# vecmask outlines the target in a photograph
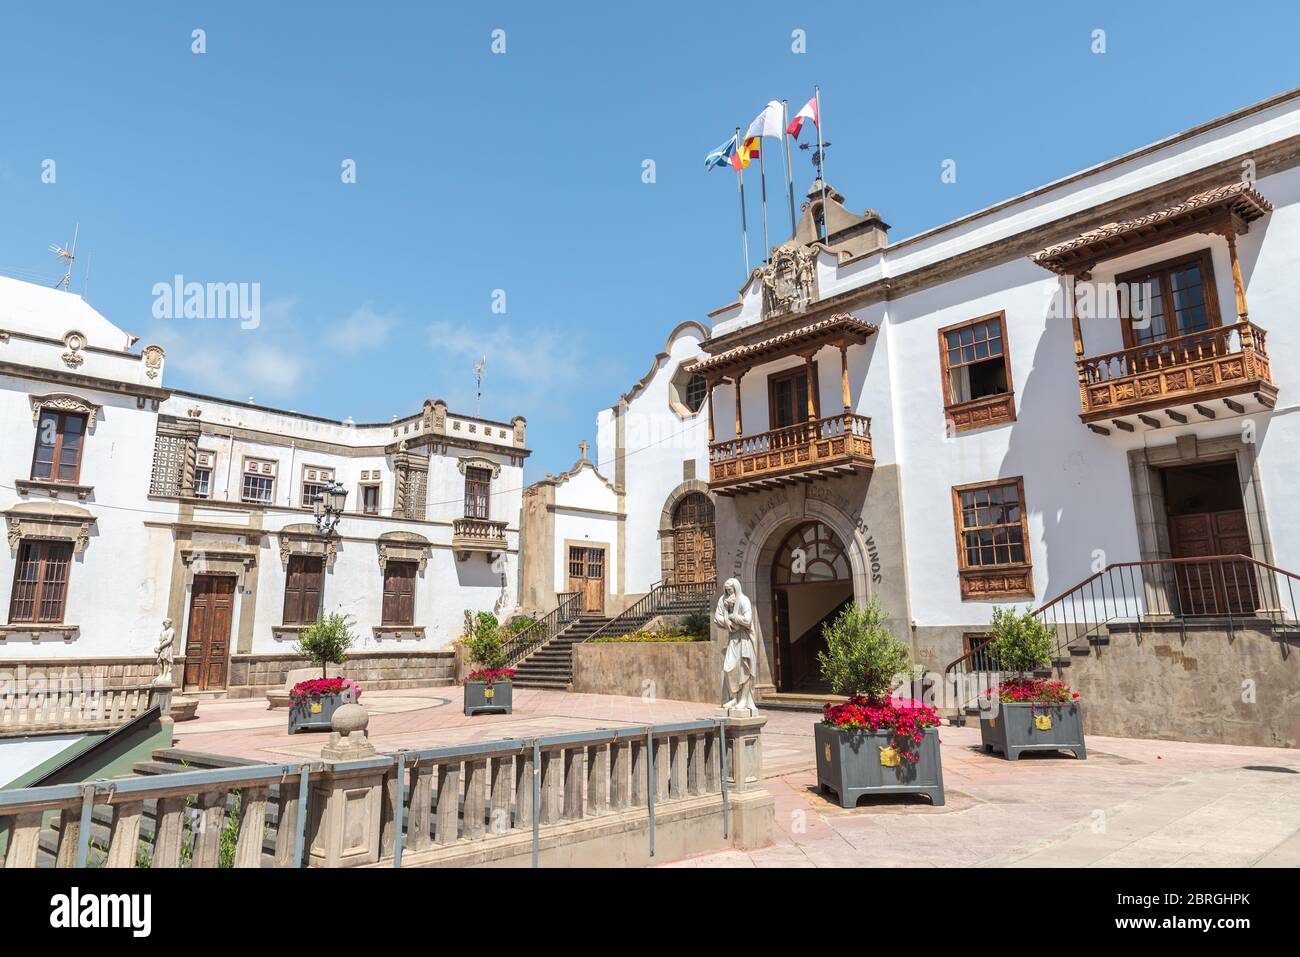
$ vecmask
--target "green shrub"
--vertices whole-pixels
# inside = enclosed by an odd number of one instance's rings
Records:
[[[354,620],[350,615],[330,614],[305,628],[299,635],[297,652],[322,667],[323,677],[329,678],[327,667],[330,663],[341,664],[346,661],[348,649],[356,642],[356,635],[351,631]]]
[[[989,646],[1000,669],[1021,674],[1049,666],[1055,652],[1055,632],[1036,617],[1028,605],[1021,614],[1013,607],[994,607],[990,625],[991,642]]]
[[[645,631],[624,635],[611,635],[599,636],[591,640],[595,643],[607,643],[640,642],[648,643],[663,642],[696,642],[709,640],[709,635],[700,636],[676,632]]]
[[[528,616],[520,616],[511,621],[507,627],[510,634],[515,635],[530,627],[536,623],[536,619]]]
[[[495,615],[489,612],[480,612],[473,618],[467,610],[466,615],[467,624],[472,621],[472,629],[465,642],[465,647],[473,662],[485,669],[501,668],[504,664],[506,657],[505,640],[503,632]]]
[[[685,616],[682,621],[681,628],[683,633],[692,637],[696,640],[706,640],[710,637],[711,621],[710,614],[703,612],[696,612]]]
[[[886,613],[874,598],[865,605],[850,604],[829,624],[822,629],[827,648],[817,655],[821,673],[836,695],[861,695],[874,703],[887,699],[899,674],[911,676],[913,669],[907,645],[895,639],[885,626]]]

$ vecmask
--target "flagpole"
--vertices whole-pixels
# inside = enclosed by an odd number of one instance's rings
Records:
[[[762,210],[764,243],[764,251],[763,262],[767,262],[770,256],[770,245],[768,237],[768,229],[766,203],[765,168],[764,158],[766,150],[761,141],[765,137],[759,136],[760,162],[761,197]]]
[[[746,279],[750,273],[748,250],[746,208],[745,204],[743,180],[743,166],[737,170],[742,226],[742,244]],[[740,149],[740,132],[738,126],[735,131],[737,148]]]
[[[821,158],[818,171],[822,184],[821,224],[819,228],[822,239],[826,238],[827,232],[827,217],[826,198],[827,190],[824,166],[825,155],[823,145],[822,125],[823,121],[819,84],[815,88],[816,112],[816,123],[818,138],[818,153]]]
[[[785,165],[787,176],[787,180],[789,204],[791,227],[791,239],[796,234],[796,223],[790,147],[790,138],[788,132],[789,123],[788,114],[788,100],[782,100],[783,115],[782,136],[785,146]]]

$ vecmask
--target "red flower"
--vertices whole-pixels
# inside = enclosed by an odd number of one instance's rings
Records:
[[[918,744],[924,740],[925,729],[939,726],[942,720],[933,708],[910,699],[888,700],[882,703],[871,703],[859,695],[854,695],[845,704],[824,706],[823,723],[841,730],[863,730],[891,732],[902,758],[910,762],[919,761],[919,755],[910,745]]]
[[[1068,685],[1058,680],[1048,679],[1014,679],[1001,682],[996,691],[989,689],[984,694],[991,700],[995,695],[1003,703],[1061,704],[1080,698],[1080,694],[1072,691]]]
[[[346,690],[352,689],[354,700],[359,700],[362,692],[356,682],[347,678],[330,678],[326,679],[312,679],[300,682],[294,685],[289,694],[291,704],[302,704],[322,696],[341,694]]]
[[[498,668],[496,669],[484,669],[470,673],[465,677],[465,682],[486,682],[490,687],[497,681],[507,682],[512,680],[516,669],[506,668]]]

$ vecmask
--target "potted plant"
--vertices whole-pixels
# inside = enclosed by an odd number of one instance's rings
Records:
[[[994,688],[988,689],[980,703],[980,722],[982,746],[986,752],[1000,751],[1006,759],[1016,760],[1023,752],[1069,750],[1080,760],[1086,759],[1080,696],[1063,682],[1032,673],[1048,667],[1055,651],[1056,637],[1054,630],[1039,619],[1027,607],[1022,614],[1011,608],[997,607],[994,611],[990,627],[992,638],[990,647],[1001,670],[1011,673]]]
[[[333,712],[343,704],[356,703],[361,693],[356,682],[350,679],[329,676],[329,664],[341,664],[346,661],[347,651],[355,641],[351,616],[331,613],[304,629],[299,636],[297,652],[322,668],[322,678],[300,681],[291,688],[288,727],[290,735],[306,730],[330,730]]]
[[[823,629],[827,649],[817,655],[822,675],[836,694],[849,695],[848,703],[825,706],[823,720],[814,727],[819,791],[836,793],[842,807],[853,808],[863,794],[925,793],[934,807],[945,804],[938,732],[940,719],[934,709],[914,700],[890,695],[900,675],[913,676],[914,670],[907,646],[892,637],[885,625],[886,614],[874,598],[865,605],[851,604]]]
[[[514,669],[503,668],[506,657],[506,642],[497,619],[491,612],[481,612],[473,617],[466,613],[467,630],[464,645],[471,660],[479,667],[465,676],[463,709],[466,716],[482,713],[512,713],[512,681]]]

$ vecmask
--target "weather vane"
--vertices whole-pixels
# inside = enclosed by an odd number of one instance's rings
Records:
[[[819,145],[820,146],[810,143],[801,143],[798,147],[802,150],[812,150],[811,159],[816,169],[817,179],[823,179],[824,150],[832,146],[832,142],[826,142]]]

